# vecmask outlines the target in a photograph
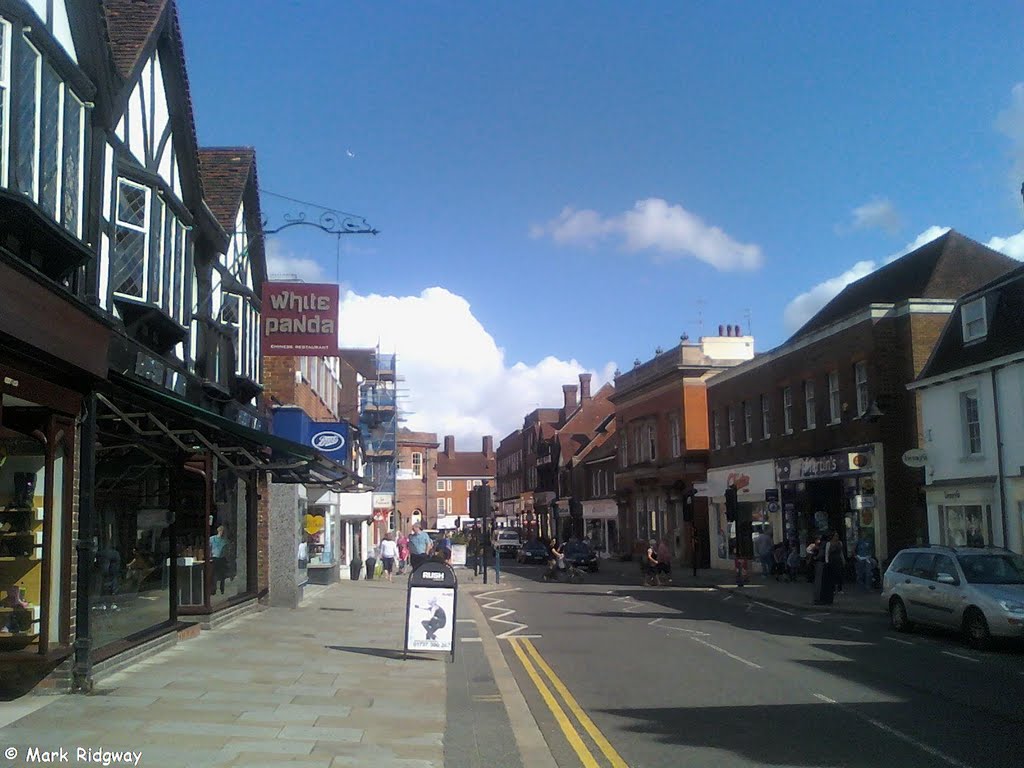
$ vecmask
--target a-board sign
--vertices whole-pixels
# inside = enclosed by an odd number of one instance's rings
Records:
[[[405,652],[448,652],[454,661],[456,633],[456,619],[458,582],[454,570],[448,565],[435,561],[427,561],[413,572],[408,582],[406,621],[404,647]]]

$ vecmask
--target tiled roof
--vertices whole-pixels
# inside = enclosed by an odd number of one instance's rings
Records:
[[[437,454],[436,471],[438,477],[466,477],[493,478],[496,473],[496,462],[493,453],[489,458],[482,451],[470,452],[453,452],[450,456],[442,451]]]
[[[615,421],[612,420],[606,432],[600,433],[577,455],[576,462],[593,462],[615,456],[617,452],[618,444],[616,433]]]
[[[951,231],[847,286],[792,336],[793,340],[836,322],[874,303],[897,303],[911,298],[952,300],[975,288],[996,278],[1016,266],[1018,262],[950,229]]]
[[[558,437],[560,449],[560,461],[567,465],[594,437],[597,429],[615,409],[609,398],[616,391],[611,383],[604,385],[593,397],[583,401],[578,409],[558,431]]]
[[[249,146],[236,148],[201,148],[198,154],[206,201],[208,206],[226,232],[230,233],[234,232],[236,215],[255,159],[255,150]]]
[[[103,0],[103,7],[110,47],[115,66],[122,79],[129,79],[141,54],[154,31],[169,0]]]
[[[436,448],[439,445],[436,433],[422,432],[415,432],[404,427],[398,429],[397,438],[398,445],[428,445]]]
[[[963,296],[952,313],[938,342],[918,379],[932,378],[988,362],[1003,357],[1024,352],[1024,264],[1016,269],[979,289]],[[963,338],[962,309],[966,305],[983,296],[986,302],[987,333],[984,338],[965,344]]]

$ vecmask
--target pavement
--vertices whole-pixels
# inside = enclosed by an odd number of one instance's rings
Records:
[[[0,767],[36,764],[52,749],[52,762],[160,767],[243,766],[250,768],[291,764],[336,768],[371,765],[378,768],[516,768],[554,764],[491,633],[476,631],[486,621],[470,594],[494,588],[462,571],[455,663],[445,654],[402,654],[406,595],[406,579],[362,581],[310,588],[298,609],[264,608],[189,639],[98,682],[92,695],[29,696],[0,705],[0,743],[5,751]]]
[[[846,584],[843,592],[837,595],[833,604],[824,606],[813,604],[812,585],[803,579],[793,582],[778,580],[773,576],[764,579],[758,566],[752,568],[743,586],[737,586],[735,571],[718,569],[698,569],[696,578],[690,568],[674,565],[672,573],[674,587],[698,584],[712,586],[720,590],[728,590],[739,596],[752,601],[758,601],[780,607],[839,615],[886,615],[880,597],[880,590],[864,590],[851,583]],[[627,583],[630,578],[639,583],[639,566],[636,561],[601,560],[599,576],[609,576],[615,582]]]

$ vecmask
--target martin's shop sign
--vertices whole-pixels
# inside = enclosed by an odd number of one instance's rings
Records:
[[[263,285],[262,308],[262,351],[264,355],[338,356],[338,334],[339,288],[337,284],[317,284],[268,282]]]
[[[349,425],[344,422],[313,422],[299,407],[285,407],[275,410],[273,420],[273,434],[316,449],[326,457],[341,464],[346,463],[349,455],[348,443]]]
[[[776,460],[777,479],[782,482],[841,476],[873,471],[873,446],[863,448],[849,451],[836,452],[812,457],[804,457]]]

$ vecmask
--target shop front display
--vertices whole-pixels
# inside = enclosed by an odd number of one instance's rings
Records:
[[[982,547],[991,546],[1002,537],[997,535],[999,526],[992,518],[998,513],[995,482],[959,482],[954,485],[945,483],[942,487],[929,487],[926,493],[929,516],[929,536],[934,543],[955,547]]]
[[[737,544],[736,521],[730,521],[726,512],[725,493],[727,488],[734,488],[736,492],[738,518],[751,521],[752,529],[755,534],[763,529],[771,532],[775,541],[780,542],[783,537],[783,518],[777,496],[777,484],[773,462],[758,462],[750,464],[708,469],[706,487],[697,494],[710,499],[709,511],[712,536],[714,540],[711,555],[712,567],[733,568],[738,553]]]

